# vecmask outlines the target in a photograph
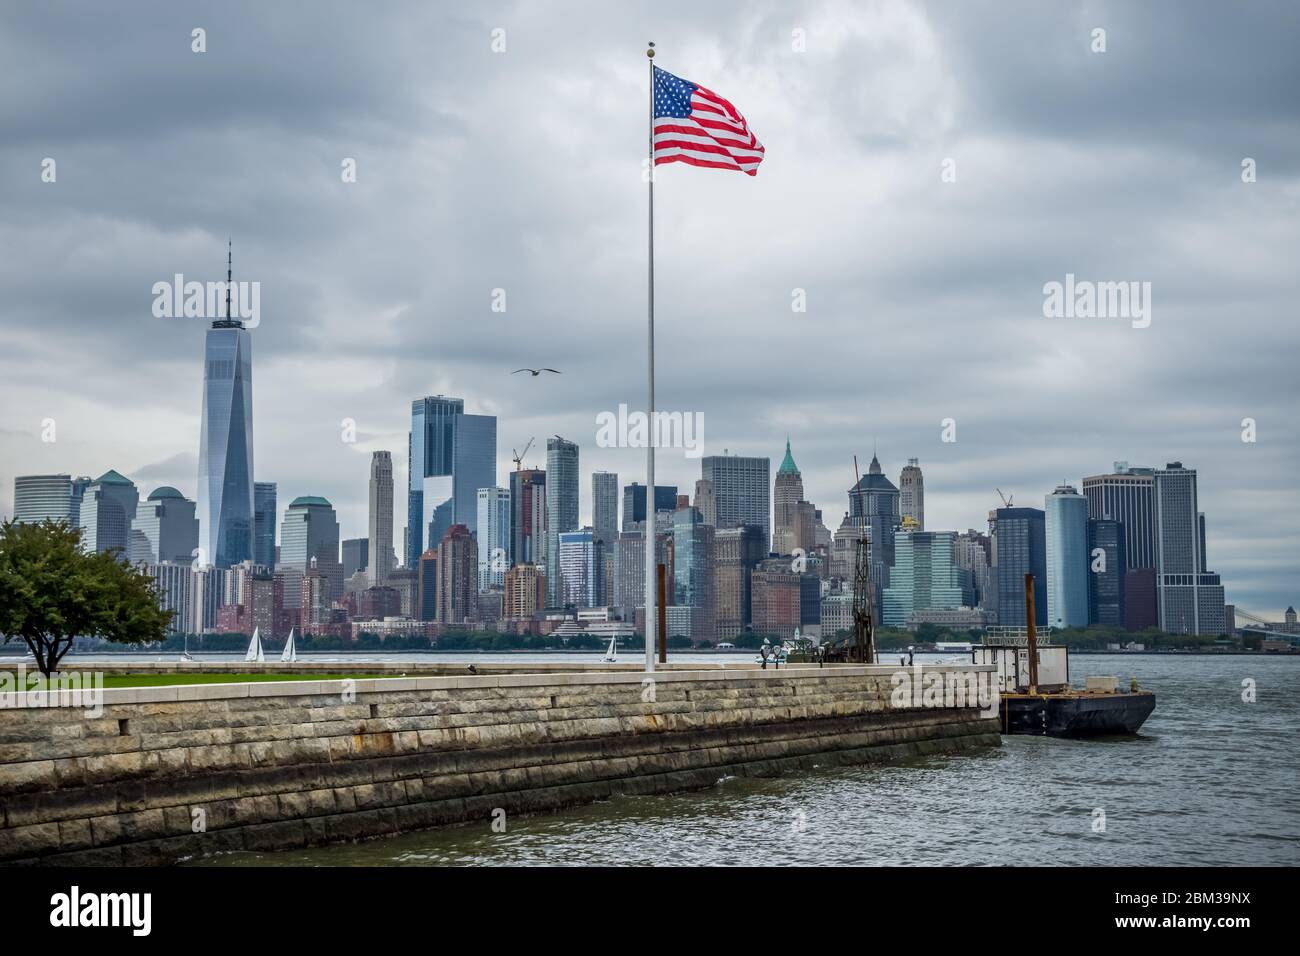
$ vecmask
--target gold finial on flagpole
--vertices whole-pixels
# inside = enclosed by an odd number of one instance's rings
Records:
[[[647,57],[652,59],[655,54],[654,48],[655,44],[651,40],[648,44],[649,48],[646,53]]]

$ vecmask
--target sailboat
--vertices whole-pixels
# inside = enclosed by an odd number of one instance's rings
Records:
[[[264,662],[265,658],[260,638],[259,628],[255,627],[245,658],[245,662]]]
[[[605,655],[601,661],[611,663],[617,662],[617,644],[616,637],[612,636]]]
[[[181,660],[187,662],[191,662],[196,659],[188,652],[188,633],[184,637],[184,648],[181,656]]]
[[[291,628],[291,631],[280,658],[282,662],[297,662],[294,633],[294,629]]]

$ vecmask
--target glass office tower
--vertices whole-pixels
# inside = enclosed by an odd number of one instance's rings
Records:
[[[1034,574],[1035,625],[1042,628],[1048,624],[1046,581],[1045,515],[1041,510],[1021,507],[997,508],[990,526],[995,535],[994,549],[999,607],[999,625],[1026,627],[1026,611],[1024,573]]]
[[[482,591],[490,588],[503,589],[509,562],[511,522],[511,494],[509,489],[496,487],[478,489],[477,496],[478,580],[478,589]]]
[[[76,526],[79,521],[79,506],[77,515],[74,519],[71,514],[71,504],[73,496],[72,477],[68,474],[18,476],[14,478],[13,521],[21,523],[39,523],[46,520],[61,521]]]
[[[477,525],[477,489],[495,486],[496,420],[494,416],[464,414],[464,399],[429,396],[413,401],[408,447],[408,528],[405,559],[407,568],[414,568],[424,550],[437,548],[447,530],[455,524],[463,524],[473,533]]]
[[[711,482],[714,494],[717,528],[724,529],[746,524],[755,525],[762,529],[765,550],[769,547],[771,527],[770,499],[771,495],[770,460],[766,457],[724,456],[705,456],[701,460],[701,478]]]
[[[957,609],[963,604],[960,570],[955,561],[956,532],[916,532],[899,532],[895,539],[895,564],[891,571],[890,586],[883,589],[881,621],[884,626],[901,629],[907,626],[910,617],[917,611],[936,609]]]
[[[579,452],[577,444],[556,436],[547,441],[547,475],[546,492],[547,514],[546,583],[546,600],[548,607],[562,606],[564,596],[559,549],[560,533],[578,530],[579,494],[578,480]]]
[[[198,493],[198,512],[200,524],[199,560],[226,569],[254,557],[254,505],[251,334],[238,319],[223,318],[215,320],[206,334]]]
[[[1048,624],[1054,628],[1086,627],[1089,622],[1089,602],[1088,501],[1072,485],[1060,485],[1045,500],[1045,549],[1047,572]]]
[[[277,484],[273,482],[256,482],[254,486],[254,537],[253,560],[254,564],[269,568],[275,567],[275,553],[277,506]]]

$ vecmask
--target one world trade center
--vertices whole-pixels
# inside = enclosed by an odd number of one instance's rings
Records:
[[[230,254],[229,249],[225,315],[216,318],[206,333],[204,379],[198,487],[198,508],[200,524],[199,562],[226,569],[252,558],[254,499],[251,349],[251,333],[230,306]]]

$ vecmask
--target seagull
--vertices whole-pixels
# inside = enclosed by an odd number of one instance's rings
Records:
[[[520,372],[530,372],[533,377],[538,377],[542,371],[558,374],[563,374],[558,370],[551,368],[534,369],[530,368],[521,368],[511,373],[516,375]]]

